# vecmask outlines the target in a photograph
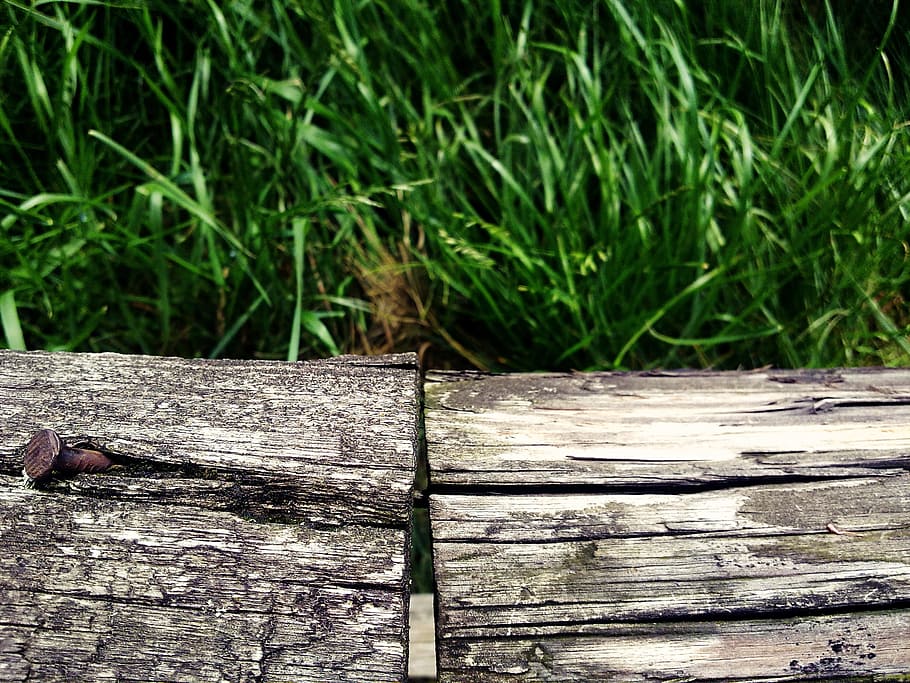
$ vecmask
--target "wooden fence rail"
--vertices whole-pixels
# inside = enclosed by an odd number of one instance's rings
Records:
[[[438,676],[440,681],[597,680],[910,680],[910,370],[869,370],[498,375],[430,372],[422,384],[414,354],[289,363],[0,352],[0,681],[395,681],[407,678],[411,510],[423,426],[435,573]],[[55,429],[67,445],[100,450],[117,464],[97,474],[58,474],[30,489],[22,484],[23,453],[30,436],[43,427]]]
[[[673,373],[486,376],[430,373],[426,387],[426,434],[431,486],[430,507],[438,599],[437,643],[440,681],[565,680],[784,680],[908,674],[910,663],[910,372],[852,370],[823,372]]]
[[[129,356],[0,352],[0,680],[69,681],[394,681],[405,677],[407,648],[409,514],[417,445],[418,388],[415,357],[351,358],[303,364],[186,360]],[[22,448],[33,431],[51,427],[71,441],[89,441],[122,463],[106,473],[54,479],[34,491],[21,486]]]

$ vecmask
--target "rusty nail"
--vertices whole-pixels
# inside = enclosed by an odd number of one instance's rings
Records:
[[[23,474],[26,478],[26,485],[30,487],[37,481],[47,478],[54,469],[62,473],[101,472],[109,468],[114,463],[109,457],[99,451],[66,446],[55,431],[48,429],[42,429],[35,433],[26,446]]]

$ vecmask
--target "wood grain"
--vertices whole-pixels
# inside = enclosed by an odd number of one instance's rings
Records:
[[[0,519],[0,677],[4,680],[316,681],[405,679],[407,650],[409,509],[416,459],[418,392],[416,360],[412,355],[304,363],[187,360],[129,356],[0,352]],[[88,441],[114,454],[121,464],[106,473],[55,479],[38,490],[21,486],[21,449],[30,434],[40,427],[54,428],[70,441]]]
[[[910,440],[910,372],[839,371],[822,373],[714,373],[497,376],[433,375],[426,388],[431,520],[438,596],[437,637],[440,681],[559,680],[828,680],[833,676],[888,676],[910,672],[906,635],[910,619]]]
[[[599,485],[650,487],[715,484],[743,478],[850,477],[910,467],[910,371],[853,369],[832,371],[771,371],[748,373],[687,372],[638,374],[604,373],[574,374],[497,375],[428,373],[426,389],[427,450],[432,454],[432,485],[512,486]]]
[[[907,634],[910,630],[910,612],[901,611],[777,619],[647,624],[612,624],[580,625],[577,634],[555,638],[513,638],[505,636],[441,641],[439,658],[442,664],[438,680],[499,682],[528,681],[596,681],[611,680],[627,682],[732,681],[858,680],[907,681]]]

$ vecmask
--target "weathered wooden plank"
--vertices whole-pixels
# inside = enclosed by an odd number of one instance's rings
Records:
[[[795,534],[830,534],[829,526],[852,533],[846,535],[888,533],[888,543],[895,534],[910,527],[910,474],[755,486],[741,486],[696,492],[624,494],[567,494],[505,495],[461,494],[435,495],[430,498],[435,542],[538,543],[695,534],[721,534],[730,538],[759,536],[791,536]]]
[[[442,375],[426,387],[431,520],[438,596],[439,680],[776,680],[887,675],[910,672],[910,650],[905,644],[910,612],[910,415],[904,397],[910,395],[910,373],[899,371],[835,373],[701,373],[660,376],[595,375],[478,377],[465,380]]]
[[[498,682],[529,681],[580,681],[611,680],[627,682],[682,681],[768,681],[869,679],[872,671],[876,680],[908,680],[907,635],[910,630],[910,613],[903,611],[761,620],[643,624],[611,624],[579,625],[578,634],[556,638],[512,638],[504,636],[490,638],[441,641],[439,680]]]
[[[548,486],[556,484],[609,485],[619,486],[707,484],[757,476],[772,478],[852,476],[874,474],[885,468],[905,468],[910,462],[910,370],[853,370],[829,371],[769,371],[749,373],[688,372],[631,374],[603,373],[564,375],[477,375],[429,373],[425,389],[428,451],[432,454],[433,485]]]
[[[445,541],[443,532],[433,538],[437,583],[440,587],[439,637],[471,637],[506,632],[512,637],[538,634],[538,627],[563,626],[562,634],[574,634],[578,624],[619,620],[642,621],[724,618],[734,614],[766,615],[801,610],[866,609],[910,601],[910,474],[883,486],[878,482],[849,488],[844,486],[796,485],[769,492],[763,487],[733,491],[725,498],[717,494],[685,493],[669,504],[663,497],[643,496],[641,500],[585,500],[591,497],[579,494],[559,502],[552,496],[533,497],[537,506],[509,507],[514,500],[498,500],[499,510],[488,515],[486,528],[470,539],[465,528],[456,530],[464,541]],[[598,503],[605,512],[595,516],[599,527],[587,538],[579,526],[593,517],[578,515],[567,521],[567,508],[597,509]],[[449,495],[431,499],[431,519],[442,521],[455,504]],[[536,520],[529,535],[506,527],[517,516]],[[458,515],[473,514],[481,504],[462,495]],[[863,510],[877,507],[880,496],[886,500],[882,511],[864,519]],[[837,507],[852,497],[857,497],[853,515]],[[541,526],[549,521],[552,540],[542,540]],[[774,506],[789,499],[787,508]],[[453,526],[450,519],[438,528]],[[803,504],[810,512],[803,518]]]
[[[314,680],[403,680],[406,671],[409,514],[416,455],[418,385],[416,359],[411,355],[292,364],[242,361],[201,361],[123,356],[0,352],[0,520],[0,677],[4,680]],[[21,449],[31,432],[49,426],[69,437],[81,436],[115,455],[121,465],[104,473],[54,480],[34,491],[21,487]]]

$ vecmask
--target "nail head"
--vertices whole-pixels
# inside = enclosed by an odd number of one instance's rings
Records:
[[[55,431],[48,429],[41,429],[33,436],[26,446],[24,469],[26,476],[33,480],[39,480],[48,476],[53,469],[62,446],[59,435]]]

